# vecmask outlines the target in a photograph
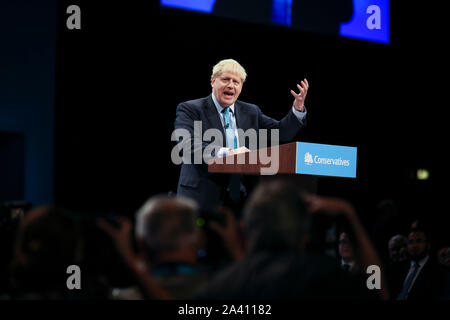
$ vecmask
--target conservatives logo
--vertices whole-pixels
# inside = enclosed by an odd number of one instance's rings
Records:
[[[304,158],[304,162],[308,165],[312,165],[313,161],[313,159],[312,155],[308,152],[306,152]]]
[[[357,147],[353,147],[319,144],[304,142],[297,142],[296,173],[301,174],[308,174],[324,176],[332,176],[356,178]]]
[[[312,165],[313,163],[325,165],[345,166],[346,167],[350,166],[350,160],[343,160],[340,158],[322,158],[318,156],[317,155],[313,157],[311,153],[307,152],[306,152],[304,157],[304,161],[306,165]]]

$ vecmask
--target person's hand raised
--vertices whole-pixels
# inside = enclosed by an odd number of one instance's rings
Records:
[[[129,259],[134,258],[135,255],[133,251],[131,239],[132,224],[130,220],[124,217],[118,217],[117,219],[118,227],[113,226],[112,224],[104,219],[100,218],[97,221],[97,226],[109,235],[114,242],[119,252],[125,259]]]
[[[217,211],[225,216],[225,225],[223,226],[216,222],[211,221],[209,225],[211,229],[217,233],[221,237],[224,242],[225,246],[235,261],[239,260],[245,255],[244,249],[241,245],[240,241],[239,230],[239,226],[237,221],[234,216],[232,211],[227,208],[223,207],[218,207]]]
[[[304,201],[307,203],[309,212],[313,213],[322,211],[330,215],[334,215],[345,214],[347,215],[354,214],[354,208],[350,203],[345,200],[337,198],[331,197],[326,197],[320,196],[310,193],[304,193],[302,196]]]
[[[309,88],[309,84],[306,78],[305,79],[301,81],[301,85],[297,84],[297,86],[300,91],[298,94],[294,91],[292,90],[290,91],[291,93],[294,97],[295,98],[294,103],[294,108],[302,113],[304,109],[304,102]]]

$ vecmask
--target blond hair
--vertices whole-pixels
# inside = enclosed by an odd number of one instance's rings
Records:
[[[245,70],[236,60],[232,59],[226,59],[219,61],[213,68],[211,79],[216,78],[222,74],[222,73],[227,71],[235,73],[241,78],[242,82],[245,82],[247,75]]]

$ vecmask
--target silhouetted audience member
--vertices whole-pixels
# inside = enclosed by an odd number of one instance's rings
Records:
[[[130,240],[131,223],[123,218],[119,221],[119,229],[115,228],[104,221],[99,221],[100,227],[112,236],[118,248],[125,260],[138,278],[141,288],[140,292],[135,288],[115,292],[115,298],[140,299],[145,297],[161,299],[187,299],[208,282],[211,276],[211,271],[209,266],[199,263],[199,250],[203,248],[204,242],[203,234],[197,223],[199,211],[198,205],[191,199],[161,195],[150,198],[136,213],[136,238],[138,246],[138,254],[134,253]],[[226,219],[225,227],[211,222],[211,227],[224,238],[226,248],[231,251],[231,256],[235,259],[239,259],[243,254],[235,229],[233,213],[229,211],[222,211]]]
[[[338,250],[340,258],[341,258],[340,263],[340,267],[345,271],[350,272],[354,272],[359,271],[359,267],[356,265],[355,261],[354,250],[354,246],[351,241],[347,232],[342,232],[339,237],[338,244]]]
[[[391,262],[396,263],[401,262],[407,260],[407,238],[403,235],[400,234],[396,235],[390,239],[388,245],[388,249],[389,255]]]
[[[164,288],[176,298],[186,298],[191,296],[194,292],[208,281],[209,273],[205,266],[198,264],[198,251],[204,246],[201,231],[197,225],[198,207],[194,201],[184,198],[175,198],[164,196],[153,197],[139,209],[136,215],[136,238],[141,251],[146,257],[152,268],[152,274]]]
[[[441,299],[450,300],[450,247],[444,247],[440,249],[439,249],[437,254],[438,258],[438,262],[441,267],[441,268],[443,275],[443,291],[441,296],[440,297]]]
[[[438,260],[439,264],[440,264],[446,268],[449,268],[450,270],[450,247],[444,247],[439,250],[438,251]]]
[[[441,299],[450,300],[450,247],[442,247],[438,252],[438,261],[442,268],[443,278],[443,291],[441,297],[440,296]]]
[[[61,299],[74,298],[79,292],[69,290],[66,283],[68,278],[67,269],[70,265],[79,265],[82,257],[82,241],[79,224],[75,222],[67,211],[50,207],[39,207],[27,213],[21,221],[14,249],[14,255],[11,267],[12,299]]]
[[[409,259],[407,252],[407,238],[403,235],[398,234],[392,237],[389,241],[387,246],[389,255],[389,261],[386,266],[387,281],[391,291],[398,293],[399,279],[400,275],[404,267],[405,261]]]
[[[431,243],[429,235],[424,229],[411,229],[408,235],[407,250],[410,260],[403,264],[403,267],[399,269],[399,273],[397,278],[399,282],[391,286],[396,294],[397,300],[421,300],[436,299],[442,295],[443,283],[442,274],[434,261],[429,255]]]
[[[366,298],[370,295],[365,283],[356,282],[354,278],[342,271],[337,265],[335,259],[324,255],[307,253],[303,251],[308,241],[311,222],[311,215],[308,211],[308,203],[313,213],[340,204],[339,213],[342,206],[340,200],[330,201],[324,198],[309,197],[308,202],[304,201],[297,187],[284,182],[275,180],[271,182],[259,185],[252,194],[244,209],[243,216],[249,252],[244,258],[217,275],[208,287],[196,297],[203,299],[318,299],[329,298],[344,299],[348,298],[357,299]]]
[[[390,259],[388,252],[386,250],[386,245],[393,236],[399,233],[407,232],[409,228],[404,226],[404,222],[397,204],[393,199],[384,199],[378,203],[375,217],[377,218],[371,224],[371,236],[382,261],[387,263]]]
[[[13,249],[17,231],[21,220],[25,212],[31,208],[31,204],[23,202],[15,203],[4,203],[0,204],[0,300],[9,298],[10,286],[10,266],[13,255]]]

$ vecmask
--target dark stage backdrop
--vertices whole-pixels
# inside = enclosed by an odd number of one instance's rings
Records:
[[[444,56],[438,37],[412,27],[420,10],[413,7],[391,7],[391,45],[382,44],[297,31],[280,26],[259,25],[205,15],[200,13],[161,7],[158,1],[87,1],[73,0],[60,2],[58,10],[55,189],[57,203],[64,206],[120,211],[131,214],[152,194],[175,191],[180,167],[171,163],[170,153],[174,145],[170,140],[177,104],[183,101],[206,96],[211,92],[210,79],[212,66],[221,59],[231,57],[242,63],[249,75],[239,99],[259,105],[267,115],[280,119],[290,109],[293,100],[289,92],[304,77],[309,78],[310,88],[306,103],[309,115],[308,126],[297,138],[302,141],[358,146],[358,179],[320,179],[318,192],[350,198],[366,216],[377,202],[387,197],[395,198],[409,215],[424,211],[435,198],[439,174],[433,154],[440,124],[438,92],[442,87],[433,75],[440,67],[438,60]],[[81,30],[66,29],[67,7],[75,3],[81,7]],[[419,167],[431,169],[431,180],[415,181],[414,170]]]

